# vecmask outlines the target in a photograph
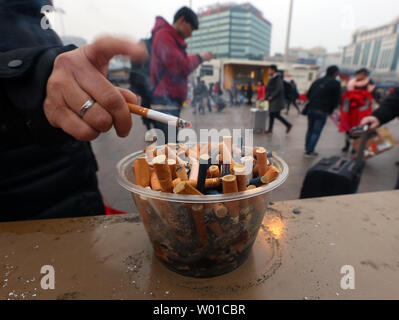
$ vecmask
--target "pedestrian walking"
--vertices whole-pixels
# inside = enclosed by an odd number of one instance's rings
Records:
[[[266,97],[266,91],[264,83],[261,81],[258,82],[258,87],[257,98],[256,107],[259,108],[261,107],[263,102],[265,101]]]
[[[286,127],[286,133],[288,134],[292,128],[292,124],[287,121],[286,119],[281,116],[281,111],[285,108],[284,87],[283,81],[281,77],[277,71],[277,66],[271,65],[269,68],[269,81],[266,88],[266,98],[269,102],[269,118],[270,116],[269,125],[269,129],[264,133],[269,134],[273,133],[274,122],[276,118],[283,123]]]
[[[183,7],[177,11],[174,17],[172,26],[166,20],[161,17],[157,17],[155,25],[152,31],[153,40],[151,58],[151,69],[150,67],[151,84],[154,88],[157,83],[156,88],[154,92],[151,106],[154,110],[179,117],[183,102],[186,99],[188,87],[188,77],[191,72],[199,66],[202,62],[211,60],[213,56],[212,52],[206,52],[190,56],[187,55],[186,50],[187,45],[185,40],[191,36],[193,31],[198,29],[199,24],[197,15],[188,7]],[[154,127],[161,130],[164,134],[165,142],[168,142],[168,125],[159,122],[155,122]]]
[[[247,86],[246,96],[248,100],[248,105],[251,106],[252,106],[253,89],[252,86],[251,82],[248,82],[248,88]]]
[[[288,83],[290,84],[289,90],[290,88],[290,94],[287,103],[287,109],[286,113],[287,115],[289,114],[290,106],[293,105],[295,105],[294,106],[298,112],[299,115],[301,111],[297,103],[297,99],[298,100],[300,96],[298,91],[297,86],[294,80],[292,80]]]
[[[358,126],[363,118],[371,115],[372,111],[373,97],[372,93],[375,87],[374,83],[370,77],[367,69],[363,68],[355,72],[355,77],[348,82],[347,91],[343,97],[340,112],[340,132],[345,132],[345,145],[342,151],[347,152],[349,151],[351,143],[350,144],[351,139],[350,132],[351,128]]]
[[[307,96],[309,101],[305,108],[305,114],[307,114],[308,120],[308,126],[305,143],[305,157],[315,157],[319,154],[315,152],[315,148],[320,137],[327,120],[328,116],[332,114],[335,108],[339,105],[341,94],[341,87],[339,81],[335,80],[339,74],[339,70],[337,66],[330,66],[327,70],[326,76],[314,82],[308,92]]]

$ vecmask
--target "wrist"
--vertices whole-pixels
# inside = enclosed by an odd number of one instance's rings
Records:
[[[203,59],[200,54],[197,54],[197,57],[199,61],[199,63],[200,65],[203,61]]]

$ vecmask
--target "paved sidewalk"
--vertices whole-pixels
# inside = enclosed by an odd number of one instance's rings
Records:
[[[285,135],[285,127],[277,119],[274,128],[274,134],[270,136],[259,134],[254,135],[254,145],[263,146],[269,150],[277,152],[288,164],[290,169],[290,176],[284,185],[273,193],[273,200],[277,201],[298,199],[303,180],[309,167],[325,156],[339,155],[344,144],[344,135],[339,133],[330,119],[328,121],[315,151],[320,152],[320,157],[315,159],[308,159],[303,156],[304,150],[304,139],[307,128],[307,118],[297,114],[297,111],[292,108],[287,119],[295,125],[289,135]],[[115,166],[120,159],[127,155],[145,147],[144,136],[146,130],[139,117],[134,116],[134,127],[129,137],[124,139],[118,138],[113,130],[106,134],[101,135],[93,144],[93,149],[97,157],[99,168],[98,177],[101,191],[110,205],[116,209],[128,212],[136,211],[131,195],[117,183]],[[395,185],[398,172],[395,162],[399,160],[399,147],[368,160],[358,192],[370,192],[388,190],[392,190]],[[214,112],[199,116],[199,128],[210,129],[214,128],[240,129],[250,128],[250,107],[228,107],[220,113]],[[399,123],[395,121],[387,126],[391,131],[395,139],[399,141]],[[182,113],[182,118],[192,121],[196,121],[191,108],[185,108]]]

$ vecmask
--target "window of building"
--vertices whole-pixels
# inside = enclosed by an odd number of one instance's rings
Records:
[[[203,76],[213,76],[214,72],[213,67],[212,65],[203,65],[200,70],[200,74],[201,78]]]
[[[360,56],[361,52],[362,46],[361,44],[358,44],[355,49],[355,53],[354,57],[353,62],[354,65],[358,65],[359,63]]]
[[[373,52],[371,64],[371,68],[373,68],[373,69],[377,67],[378,60],[380,53],[382,41],[382,39],[377,39],[375,42]]]
[[[371,46],[371,42],[367,42],[363,51],[363,54],[361,64],[363,66],[367,66],[369,58]]]

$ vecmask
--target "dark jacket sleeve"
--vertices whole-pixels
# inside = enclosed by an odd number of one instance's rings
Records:
[[[27,143],[46,144],[56,143],[72,138],[61,130],[55,128],[50,125],[45,116],[43,108],[43,104],[46,96],[46,88],[48,79],[52,71],[54,62],[57,56],[62,53],[75,49],[75,46],[43,46],[37,47],[24,48],[0,53],[0,113],[2,117],[1,124],[0,135],[2,142],[23,144]]]
[[[382,125],[392,120],[396,117],[399,117],[399,87],[397,87],[392,94],[391,94],[383,101],[381,105],[373,114],[374,116],[378,118]]]
[[[331,108],[329,114],[332,114],[337,107],[339,106],[341,99],[341,90],[340,83],[337,81],[335,79],[332,83],[331,93],[332,95],[332,101]]]

